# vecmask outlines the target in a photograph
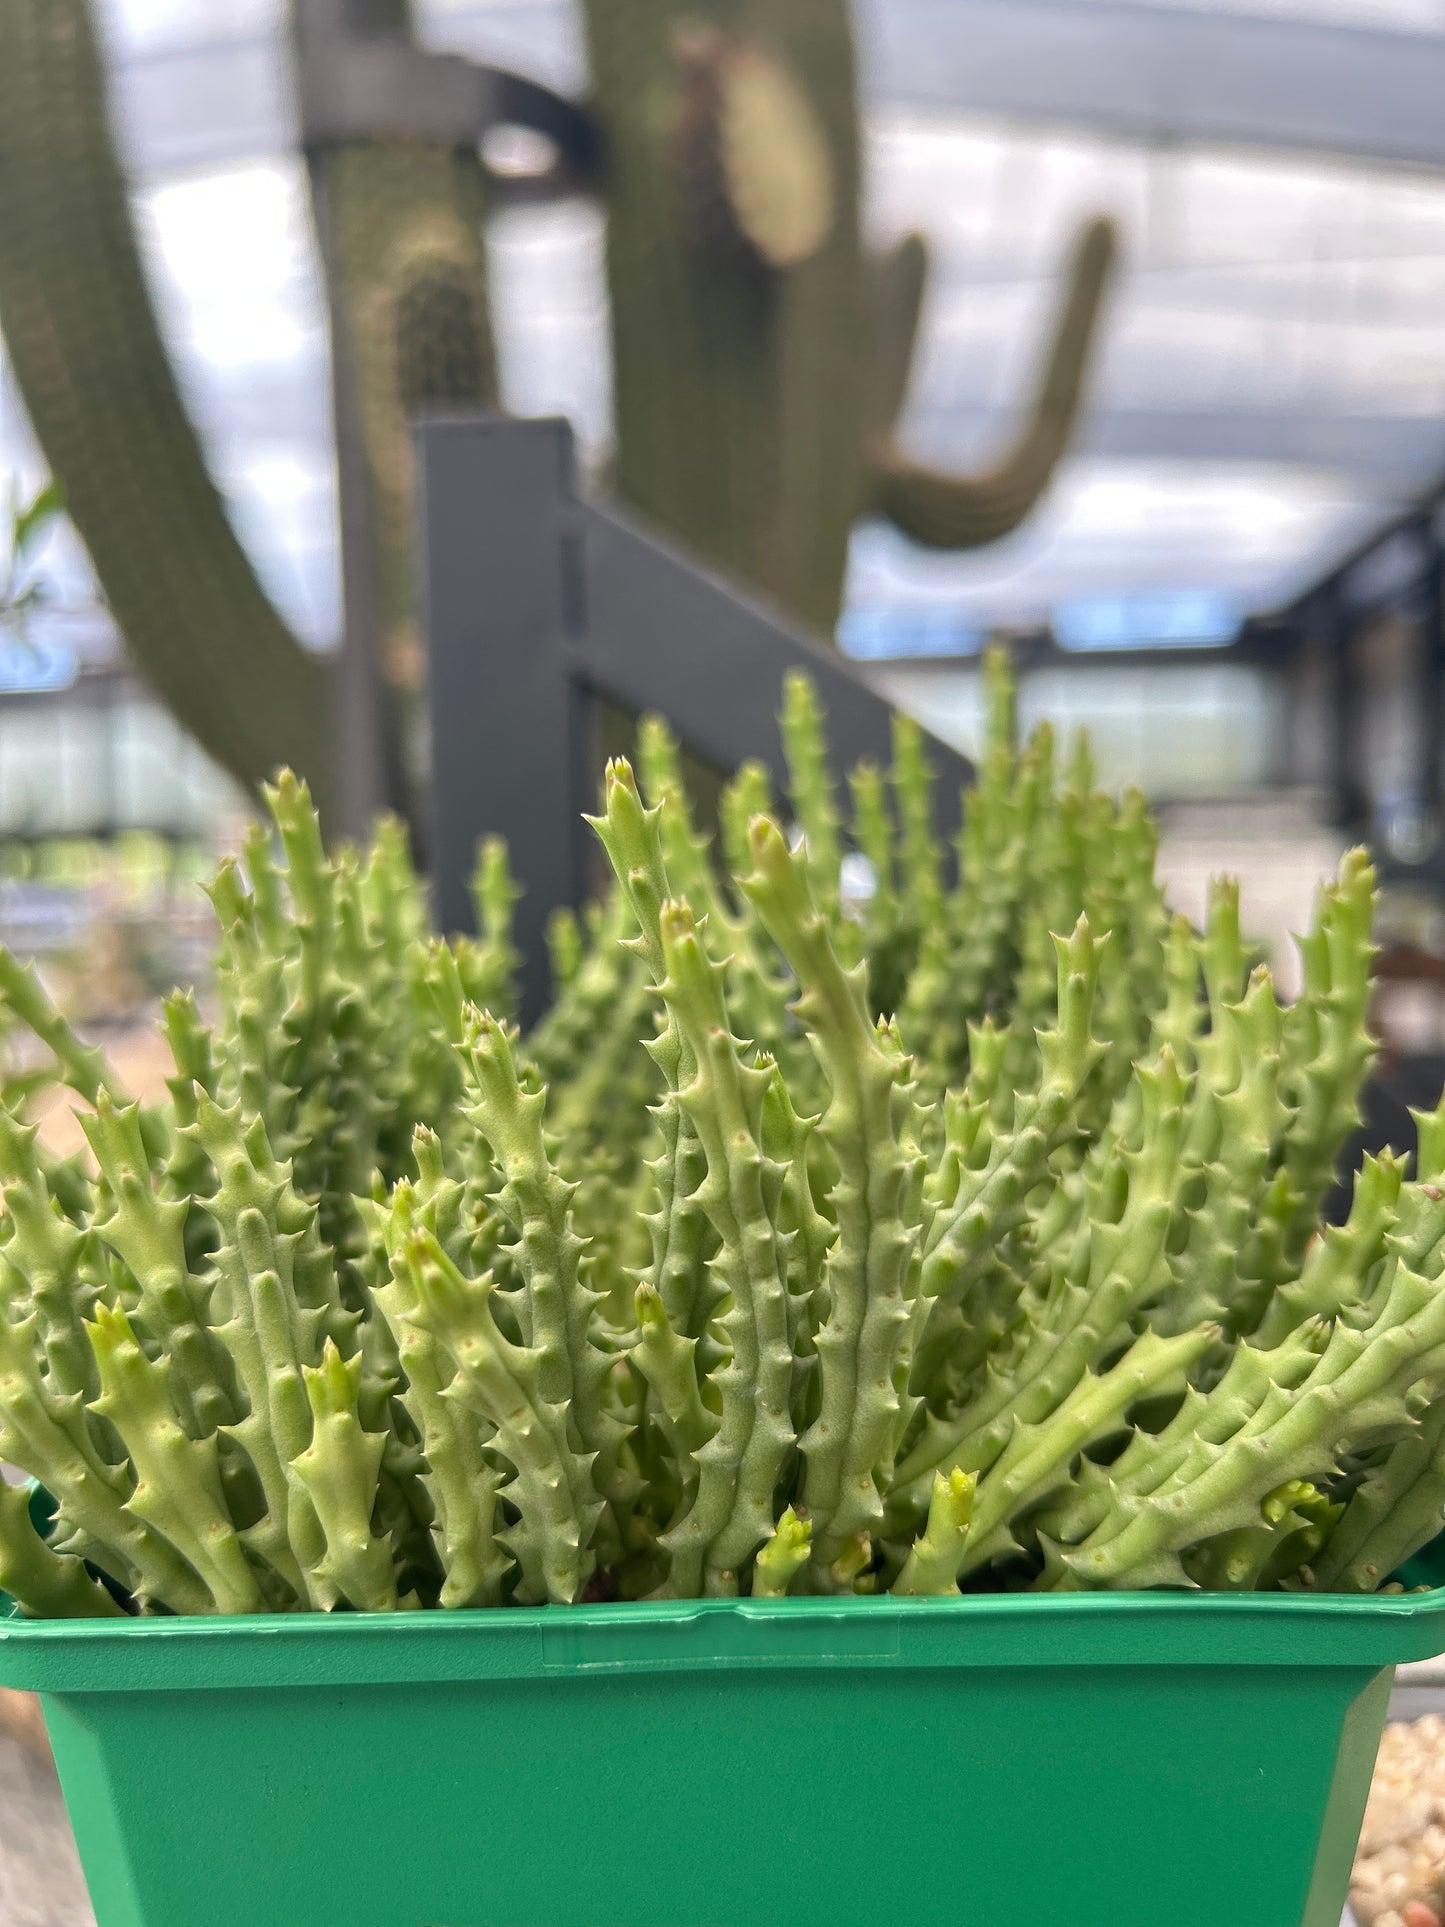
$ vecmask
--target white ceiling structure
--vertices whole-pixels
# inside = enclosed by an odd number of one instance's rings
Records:
[[[1033,622],[1092,598],[1192,596],[1251,611],[1278,605],[1445,466],[1445,0],[1251,0],[1205,8],[1178,0],[859,0],[857,12],[869,135],[869,227],[880,240],[919,226],[934,246],[934,276],[906,430],[918,451],[960,466],[984,460],[1024,394],[1072,231],[1095,209],[1117,217],[1127,253],[1083,434],[1037,516],[1007,541],[971,557],[924,556],[882,528],[859,531],[851,590],[859,610],[920,604],[969,623]],[[280,0],[102,0],[119,124],[168,339],[238,525],[282,606],[320,644],[336,632],[338,577],[323,314],[279,36]],[[519,412],[567,412],[591,448],[606,446],[609,411],[600,216],[582,201],[506,213],[494,223],[495,292],[508,402]],[[571,0],[431,0],[421,8],[427,38],[581,91],[586,70]],[[13,390],[0,391],[0,473],[34,467]]]

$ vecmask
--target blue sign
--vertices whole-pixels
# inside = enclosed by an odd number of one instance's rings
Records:
[[[1079,599],[1056,606],[1050,624],[1059,647],[1077,652],[1151,649],[1224,647],[1237,640],[1244,625],[1245,613],[1232,599],[1211,591],[1183,591]]]
[[[858,660],[974,657],[983,649],[986,633],[949,610],[916,606],[851,608],[840,620],[837,635],[843,653]]]
[[[58,691],[69,687],[76,681],[79,671],[79,659],[76,651],[67,645],[46,640],[14,638],[0,642],[0,694],[39,693]]]

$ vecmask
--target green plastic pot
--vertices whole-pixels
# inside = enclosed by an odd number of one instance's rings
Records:
[[[817,1927],[1003,1927],[1034,1921],[1080,1927],[1337,1927],[1395,1662],[1445,1649],[1445,1592],[1372,1598],[1222,1595],[973,1596],[954,1600],[720,1601],[384,1616],[3,1623],[0,1683],[39,1691],[100,1927]]]

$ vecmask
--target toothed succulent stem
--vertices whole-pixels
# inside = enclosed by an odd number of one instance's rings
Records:
[[[668,1585],[684,1594],[736,1590],[738,1573],[771,1532],[773,1493],[795,1436],[790,1409],[793,1374],[786,1281],[787,1251],[777,1223],[783,1172],[761,1149],[762,1112],[770,1071],[746,1067],[728,1025],[721,966],[711,963],[701,945],[693,912],[680,902],[662,905],[659,931],[666,973],[660,989],[698,1068],[678,1096],[703,1148],[707,1172],[697,1197],[720,1242],[710,1269],[723,1295],[717,1322],[728,1343],[729,1357],[709,1378],[720,1409],[719,1427],[698,1452],[698,1483],[691,1507],[663,1538],[673,1560]]]
[[[305,1494],[319,1524],[325,1551],[309,1566],[306,1576],[313,1599],[330,1607],[343,1602],[358,1611],[383,1612],[397,1609],[398,1599],[391,1541],[372,1532],[372,1518],[378,1495],[378,1480],[385,1441],[382,1435],[364,1430],[358,1412],[361,1359],[344,1360],[328,1339],[319,1366],[303,1368],[304,1386],[313,1421],[311,1442],[287,1467],[294,1484]]]
[[[783,1513],[767,1543],[758,1552],[754,1566],[751,1594],[754,1598],[781,1598],[787,1595],[794,1580],[807,1566],[810,1552],[811,1523],[798,1515],[790,1505]]]
[[[956,1468],[948,1474],[935,1474],[926,1528],[912,1546],[903,1567],[889,1590],[897,1596],[946,1596],[957,1593],[959,1573],[974,1510],[976,1482],[971,1475]]]
[[[824,1578],[849,1541],[883,1522],[879,1483],[886,1473],[904,1404],[895,1381],[908,1322],[921,1209],[918,1159],[903,1136],[908,1115],[905,1060],[881,1042],[865,1006],[862,968],[843,969],[801,869],[776,824],[760,817],[749,834],[754,868],[741,884],[798,979],[799,993],[794,1008],[807,1027],[829,1085],[829,1100],[818,1129],[839,1167],[831,1202],[839,1233],[823,1265],[829,1316],[814,1337],[819,1361],[819,1412],[799,1442],[805,1463],[803,1497],[813,1524],[813,1569]]]
[[[31,1517],[29,1490],[0,1483],[0,1589],[14,1600],[29,1618],[86,1618],[125,1617],[123,1609],[87,1571],[82,1560],[72,1555],[58,1554],[38,1532]]]

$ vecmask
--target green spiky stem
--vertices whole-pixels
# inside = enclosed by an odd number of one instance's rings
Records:
[[[174,1372],[168,1360],[149,1361],[123,1312],[99,1304],[88,1327],[102,1389],[92,1408],[114,1426],[136,1470],[137,1487],[125,1502],[127,1511],[163,1535],[199,1576],[214,1602],[210,1609],[225,1615],[261,1610],[263,1596],[228,1511],[221,1485],[218,1445],[214,1436],[192,1439],[178,1422]]]
[[[598,1492],[614,1510],[625,1507],[636,1489],[620,1458],[628,1429],[607,1403],[604,1389],[612,1363],[594,1340],[598,1295],[584,1283],[580,1267],[583,1246],[573,1223],[572,1209],[577,1187],[559,1177],[543,1143],[544,1095],[522,1091],[509,1039],[494,1018],[483,1012],[469,1026],[464,1052],[475,1098],[475,1120],[492,1149],[505,1180],[497,1201],[516,1233],[514,1256],[522,1275],[526,1297],[525,1338],[541,1357],[539,1390],[544,1401],[567,1407],[579,1452],[592,1458],[592,1475]]]
[[[31,1516],[29,1490],[0,1482],[0,1589],[11,1597],[28,1617],[89,1619],[126,1616],[110,1594],[90,1576],[82,1560],[69,1554],[58,1554],[36,1529]]]
[[[140,1113],[136,1105],[116,1109],[105,1092],[100,1092],[95,1115],[81,1121],[113,1200],[110,1214],[95,1225],[99,1234],[124,1262],[139,1289],[135,1310],[146,1332],[177,1366],[173,1385],[181,1421],[191,1436],[206,1437],[238,1416],[228,1358],[209,1325],[209,1289],[189,1274],[185,1240],[189,1203],[160,1196],[155,1189],[142,1138]]]
[[[1190,1371],[1221,1336],[1221,1327],[1209,1325],[1168,1339],[1149,1331],[1141,1335],[1118,1362],[1101,1374],[1087,1373],[1045,1419],[1035,1425],[1020,1417],[1009,1432],[1006,1445],[980,1479],[969,1542],[964,1551],[961,1571],[965,1574],[1017,1549],[1016,1529],[1062,1482],[1075,1455],[1118,1428],[1131,1407],[1149,1395],[1183,1389]]]
[[[385,1439],[363,1429],[358,1412],[362,1359],[344,1360],[331,1340],[327,1341],[319,1366],[303,1368],[304,1387],[312,1418],[311,1440],[305,1450],[289,1462],[288,1471],[295,1486],[304,1492],[318,1523],[324,1547],[321,1557],[309,1565],[305,1578],[313,1601],[329,1607],[344,1602],[359,1611],[392,1611],[399,1606],[390,1540],[373,1534],[372,1524]]]
[[[1435,1400],[1414,1432],[1399,1440],[1357,1486],[1321,1552],[1310,1556],[1312,1585],[1321,1590],[1369,1593],[1378,1590],[1406,1561],[1445,1530],[1445,1399]]]
[[[773,1530],[772,1495],[795,1437],[790,1408],[794,1365],[789,1326],[786,1245],[777,1225],[783,1173],[761,1150],[762,1110],[772,1071],[746,1067],[728,1025],[721,966],[711,963],[700,944],[694,914],[682,903],[669,903],[660,912],[660,936],[666,973],[660,988],[698,1069],[679,1096],[705,1153],[706,1174],[697,1196],[720,1242],[711,1268],[723,1295],[718,1324],[730,1347],[727,1362],[709,1376],[720,1410],[719,1427],[698,1453],[698,1483],[692,1506],[663,1539],[673,1561],[668,1585],[683,1594],[736,1592],[739,1572]]]
[[[837,908],[841,849],[840,822],[829,764],[823,720],[814,686],[807,676],[794,670],[784,678],[781,732],[789,770],[789,788],[796,819],[804,837],[811,883],[818,903],[826,910]]]
[[[490,1306],[495,1288],[490,1277],[467,1279],[430,1231],[419,1227],[402,1242],[401,1254],[417,1309],[409,1315],[442,1343],[456,1361],[459,1375],[453,1392],[494,1428],[497,1447],[513,1468],[504,1494],[519,1508],[519,1521],[499,1535],[515,1556],[520,1568],[518,1603],[571,1602],[578,1598],[596,1566],[591,1539],[602,1509],[591,1478],[590,1460],[572,1446],[566,1410],[542,1396],[540,1354],[505,1337]]]
[[[800,1443],[805,1462],[804,1496],[813,1524],[813,1570],[825,1575],[851,1539],[882,1524],[880,1485],[906,1405],[895,1380],[907,1329],[922,1205],[919,1162],[904,1140],[910,1105],[905,1085],[906,1061],[881,1039],[868,1019],[861,966],[845,971],[834,952],[825,922],[812,901],[805,874],[775,823],[760,817],[750,833],[754,870],[741,884],[798,979],[799,994],[794,1007],[809,1029],[830,1087],[829,1101],[818,1129],[839,1167],[832,1201],[839,1234],[824,1263],[829,1316],[814,1338],[819,1361],[819,1410]]]
[[[1273,1388],[1239,1430],[1219,1448],[1200,1440],[1168,1479],[1140,1498],[1120,1494],[1110,1515],[1079,1545],[1062,1555],[1066,1568],[1087,1584],[1144,1586],[1178,1582],[1180,1552],[1192,1543],[1255,1521],[1258,1506],[1286,1479],[1325,1477],[1345,1451],[1360,1449],[1400,1426],[1401,1403],[1414,1386],[1437,1394],[1445,1380],[1445,1298],[1427,1281],[1397,1266],[1374,1324],[1364,1331],[1338,1324],[1307,1376],[1288,1393]]]
[[[434,1167],[422,1177],[430,1193],[422,1204],[409,1183],[396,1187],[388,1210],[376,1212],[389,1253],[389,1283],[374,1287],[374,1301],[390,1326],[406,1379],[400,1397],[419,1434],[426,1466],[421,1475],[436,1507],[434,1531],[444,1579],[438,1601],[443,1609],[500,1605],[510,1563],[497,1542],[500,1476],[484,1455],[489,1429],[451,1393],[457,1367],[434,1334],[417,1321],[420,1305],[403,1249],[421,1211],[428,1218],[430,1230],[458,1256],[460,1224],[452,1225],[452,1238],[445,1237],[448,1209],[460,1207],[461,1184],[449,1184]]]
[[[957,1468],[948,1474],[935,1474],[925,1530],[915,1541],[900,1572],[889,1590],[898,1596],[946,1596],[957,1592],[959,1573],[974,1512],[976,1481],[971,1475]]]
[[[780,1517],[771,1537],[758,1553],[754,1565],[751,1593],[754,1598],[780,1598],[787,1595],[795,1579],[807,1566],[810,1554],[811,1528],[809,1521],[800,1518],[790,1505]]]

